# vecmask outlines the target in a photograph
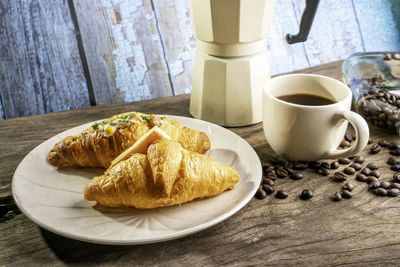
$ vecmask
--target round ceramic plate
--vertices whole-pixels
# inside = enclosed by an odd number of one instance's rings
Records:
[[[174,239],[197,232],[212,226],[226,219],[234,214],[249,202],[260,184],[262,173],[260,160],[251,146],[243,139],[229,130],[208,122],[190,118],[174,116],[165,116],[181,123],[182,125],[205,132],[210,137],[212,148],[205,154],[216,160],[232,167],[238,171],[241,178],[239,183],[232,189],[214,197],[190,202],[179,205],[149,210],[143,210],[132,208],[113,208],[99,207],[96,203],[84,200],[83,191],[85,184],[92,178],[103,173],[103,169],[81,168],[77,167],[57,168],[47,162],[48,153],[55,143],[67,136],[77,134],[89,127],[91,123],[79,126],[61,133],[44,142],[31,151],[21,162],[14,173],[12,184],[13,197],[18,206],[25,215],[40,226],[48,230],[67,237],[83,241],[106,244],[140,244],[151,243]]]

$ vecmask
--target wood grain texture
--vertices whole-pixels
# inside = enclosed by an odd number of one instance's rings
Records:
[[[91,244],[73,240],[54,234],[40,228],[21,214],[12,219],[0,224],[0,262],[5,265],[59,265],[72,264],[127,265],[200,266],[233,265],[237,266],[248,265],[312,265],[327,266],[346,265],[369,266],[398,265],[400,244],[400,204],[397,198],[384,198],[373,195],[366,188],[366,184],[359,183],[350,179],[355,186],[353,198],[336,203],[330,200],[329,196],[340,189],[341,185],[307,170],[304,180],[277,179],[275,188],[289,191],[289,197],[283,201],[270,196],[263,200],[252,199],[249,204],[229,219],[213,227],[193,235],[176,240],[155,244],[132,246],[112,246]],[[74,126],[122,112],[130,110],[188,116],[189,95],[171,97],[127,104],[111,105],[9,120],[1,121],[0,125],[5,135],[0,141],[0,173],[1,190],[5,193],[10,182],[14,169],[20,161],[32,148],[53,135]],[[244,138],[255,149],[263,164],[276,157],[265,140],[261,123],[250,127],[228,128]],[[388,156],[387,149],[376,155],[370,155],[365,151],[361,153],[369,162],[374,161],[380,163],[382,176],[381,180],[387,180],[392,174],[385,162]],[[341,77],[340,70],[341,62],[311,68],[301,72],[322,74],[337,78]],[[372,129],[373,140],[377,141],[382,138],[392,141],[400,142],[399,136],[391,136]],[[306,188],[314,191],[314,197],[308,201],[299,200],[299,193]]]
[[[0,8],[0,64],[0,94],[4,110],[4,118],[9,118],[84,107],[90,105],[86,83],[77,46],[73,24],[66,1],[38,1],[0,1]]]
[[[151,0],[120,1],[112,0],[92,0],[88,1],[74,1],[74,5],[85,51],[97,104],[117,103],[169,96],[173,94],[169,79],[168,72],[153,10]]]
[[[196,39],[192,24],[188,0],[152,0],[154,5],[154,9],[157,20],[161,38],[164,46],[166,59],[172,80],[174,92],[176,94],[189,93],[191,92],[192,68],[196,44]]]

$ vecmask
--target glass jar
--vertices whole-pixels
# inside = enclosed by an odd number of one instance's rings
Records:
[[[373,52],[369,53],[360,53],[354,54],[344,61],[342,66],[343,78],[353,92],[355,110],[364,117],[369,124],[394,134],[400,135],[400,53],[386,52]]]

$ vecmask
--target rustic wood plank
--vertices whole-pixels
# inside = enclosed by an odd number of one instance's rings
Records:
[[[74,27],[68,7],[67,1],[35,1],[26,0],[22,1],[0,1],[0,59],[0,94],[3,104],[5,118],[31,115],[62,110],[66,110],[89,106],[89,98],[85,79],[75,37]]]
[[[162,243],[136,246],[111,246],[91,244],[62,237],[39,228],[22,214],[0,224],[0,230],[3,234],[0,238],[0,262],[5,265],[63,265],[67,264],[138,265],[180,265],[184,266],[235,265],[322,265],[326,266],[345,265],[398,265],[400,244],[399,216],[400,204],[398,199],[378,197],[367,191],[365,184],[351,180],[355,186],[353,198],[336,203],[330,200],[329,196],[340,189],[341,185],[307,170],[303,180],[277,179],[275,188],[289,191],[289,197],[285,200],[278,200],[271,196],[263,200],[254,199],[238,213],[225,221],[209,229],[187,237]],[[86,122],[109,116],[115,113],[131,110],[188,116],[189,98],[188,94],[173,97],[126,104],[103,106],[37,116],[30,118],[21,118],[1,121],[0,126],[3,130],[4,137],[0,141],[0,173],[0,185],[4,186],[10,183],[13,171],[23,156],[42,141],[61,131]],[[267,143],[262,131],[262,123],[250,127],[228,128],[244,138],[253,146],[263,163],[275,157]],[[322,74],[337,78],[341,76],[340,71],[341,61],[301,71],[300,72]],[[388,156],[388,151],[384,149],[381,153],[372,156],[365,151],[361,153],[369,162],[374,161],[381,165],[382,180],[387,180],[392,173],[384,162]],[[374,141],[383,138],[400,143],[400,138],[372,129]],[[298,196],[304,188],[314,190],[314,197],[308,201],[299,201]]]
[[[89,0],[87,1],[73,1],[82,38],[84,48],[92,81],[96,104],[119,103],[173,95],[170,83],[162,46],[157,29],[157,24],[152,7],[151,0],[120,1],[112,0]]]
[[[273,22],[272,21],[271,31],[267,38],[268,42],[269,55],[270,59],[270,71],[271,75],[279,74],[309,67],[309,65],[303,43],[288,45],[285,38],[287,33],[295,34],[298,30],[298,22],[296,18],[296,14],[293,8],[291,1],[276,1]]]
[[[396,19],[398,20],[399,6],[399,1],[391,3],[389,0],[383,1],[372,1],[352,0],[358,21],[358,26],[363,37],[365,51],[400,51],[400,29],[396,23]]]
[[[189,93],[191,92],[192,68],[196,44],[196,40],[190,16],[189,6],[190,2],[185,0],[153,0],[155,12],[162,41],[163,41],[166,57],[173,84],[175,94]]]
[[[341,0],[337,1],[320,1],[320,3],[310,33],[308,40],[304,44],[310,66],[314,66],[338,60],[344,59],[356,52],[363,52],[362,39],[361,34],[358,27],[354,9],[351,1],[345,0]],[[294,5],[297,19],[300,20],[300,18],[305,6],[305,0],[292,0]]]

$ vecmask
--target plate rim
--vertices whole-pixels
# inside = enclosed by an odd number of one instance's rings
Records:
[[[235,214],[248,204],[253,197],[259,186],[254,186],[250,192],[236,205],[231,209],[215,218],[191,227],[158,237],[144,238],[134,239],[136,240],[128,239],[124,240],[120,239],[105,239],[86,236],[72,233],[69,231],[60,230],[60,229],[35,218],[20,202],[15,190],[16,177],[20,169],[22,164],[33,151],[46,142],[55,137],[64,133],[86,125],[92,124],[96,121],[93,121],[70,128],[56,134],[42,142],[30,151],[20,162],[14,172],[11,184],[11,190],[14,201],[23,214],[40,227],[59,235],[72,239],[85,242],[108,245],[139,245],[163,242],[180,238],[197,233],[224,221]],[[261,161],[253,147],[242,137],[230,130],[210,122],[184,116],[168,115],[163,114],[158,116],[164,116],[180,122],[181,119],[193,121],[196,123],[200,123],[222,129],[223,130],[243,141],[247,145],[249,149],[257,158],[256,179],[255,184],[260,184],[262,177]]]

